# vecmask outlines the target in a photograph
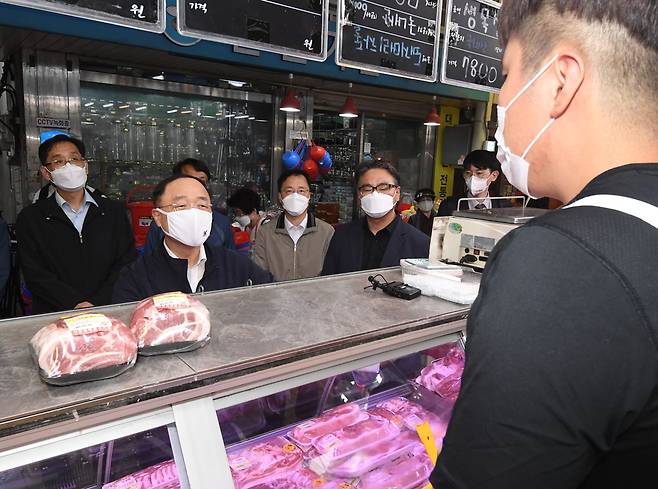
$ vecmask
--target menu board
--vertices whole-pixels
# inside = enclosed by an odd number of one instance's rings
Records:
[[[80,18],[93,20],[131,28],[162,33],[166,29],[165,17],[166,0],[0,0],[0,3],[6,3],[73,16]]]
[[[338,0],[337,40],[336,61],[338,65],[412,79],[435,82],[438,76],[439,32],[440,34],[442,0]]]
[[[441,82],[448,84],[489,92],[499,92],[504,80],[502,66],[503,50],[499,43],[498,32],[498,15],[501,4],[488,0],[448,0],[445,35],[441,73]]]
[[[329,0],[228,0],[200,1],[177,0],[178,16],[177,28],[181,34],[207,40],[217,41],[238,46],[319,61],[324,61],[327,56],[329,9]]]

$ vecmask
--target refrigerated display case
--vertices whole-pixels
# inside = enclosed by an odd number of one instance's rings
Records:
[[[0,411],[0,487],[87,488],[149,487],[216,488],[376,487],[384,489],[390,477],[413,489],[425,481],[432,466],[415,427],[426,421],[439,449],[459,385],[463,335],[468,308],[426,296],[407,302],[364,288],[372,271],[225,291],[197,296],[212,312],[212,339],[206,347],[191,353],[139,358],[136,367],[115,379],[57,388],[41,383],[26,346],[32,334],[60,314],[0,322],[4,340],[0,345],[1,396]],[[130,316],[134,303],[97,309],[126,322]],[[400,280],[401,274],[398,268],[379,270],[388,280]]]

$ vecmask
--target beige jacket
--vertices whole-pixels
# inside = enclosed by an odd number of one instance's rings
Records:
[[[309,211],[307,225],[303,234],[295,245],[284,224],[285,213],[281,214],[278,219],[267,222],[261,226],[257,236],[253,254],[253,259],[257,265],[273,274],[275,281],[279,281],[314,277],[319,276],[322,270],[325,256],[334,232],[333,227],[327,223],[314,217]]]

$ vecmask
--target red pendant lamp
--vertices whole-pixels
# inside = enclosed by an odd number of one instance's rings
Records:
[[[286,112],[292,112],[290,113],[300,112],[301,108],[300,100],[297,96],[296,92],[292,85],[293,74],[291,72],[289,75],[290,84],[289,88],[288,88],[280,106],[280,110]]]
[[[358,117],[358,110],[356,105],[351,95],[352,82],[350,82],[348,86],[348,95],[339,113],[340,117],[347,118],[354,118]]]
[[[427,115],[424,124],[425,126],[432,127],[441,126],[441,119],[437,111],[436,104],[436,96],[433,97],[432,107],[430,111]]]

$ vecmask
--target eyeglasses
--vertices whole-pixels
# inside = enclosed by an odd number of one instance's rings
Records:
[[[464,179],[467,179],[475,175],[475,176],[483,178],[487,178],[491,175],[491,171],[487,170],[472,172],[467,170],[463,172],[463,175]]]
[[[54,169],[58,169],[64,167],[68,163],[81,167],[84,167],[87,161],[84,157],[80,156],[75,156],[69,159],[61,160],[57,159],[46,163],[45,166],[49,166],[53,165]]]
[[[170,212],[174,212],[191,209],[191,208],[195,208],[203,211],[210,212],[212,211],[212,205],[204,203],[200,203],[192,206],[187,204],[174,204],[162,205],[158,207],[162,209],[171,208]]]
[[[399,188],[399,185],[386,183],[384,183],[374,186],[367,184],[363,185],[358,188],[359,193],[363,196],[369,194],[373,193],[375,190],[380,193],[384,193],[389,192],[394,189]]]
[[[288,196],[294,193],[297,193],[304,196],[309,196],[310,194],[310,190],[306,188],[299,188],[297,189],[287,188],[283,190],[282,189],[282,194],[286,196]]]

